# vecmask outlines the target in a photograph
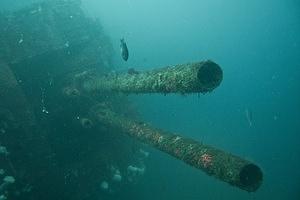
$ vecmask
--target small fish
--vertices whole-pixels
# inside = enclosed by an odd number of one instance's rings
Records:
[[[252,127],[253,123],[252,111],[247,108],[246,107],[245,112],[246,118],[250,127]]]
[[[121,45],[120,43],[120,47],[121,55],[124,61],[127,61],[129,56],[129,54],[127,46],[125,41],[123,37],[121,40],[120,38]]]

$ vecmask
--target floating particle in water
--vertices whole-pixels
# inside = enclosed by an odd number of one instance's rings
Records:
[[[19,44],[23,43],[24,39],[23,40],[23,35],[22,33],[18,42],[18,44]]]

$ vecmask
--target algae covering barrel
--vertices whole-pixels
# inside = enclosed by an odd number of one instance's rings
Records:
[[[91,115],[96,120],[102,124],[111,128],[118,129],[122,132],[138,140],[172,156],[186,163],[203,171],[209,175],[213,176],[220,180],[247,191],[252,192],[256,191],[261,185],[263,178],[263,174],[260,168],[255,164],[249,161],[221,150],[208,145],[203,144],[194,140],[185,138],[177,134],[174,134],[154,128],[147,124],[142,122],[137,122],[124,117],[112,111],[105,106],[105,104],[99,104],[98,106],[94,106],[90,111]]]
[[[170,93],[180,93],[184,94],[189,93],[203,93],[210,92],[221,84],[223,73],[219,65],[209,60],[200,62],[170,66],[150,71],[143,72],[139,72],[132,69],[125,73],[112,73],[105,76],[95,77],[84,82],[83,87],[84,90],[89,92],[96,91],[103,92],[110,91],[128,93],[161,93],[165,94]]]

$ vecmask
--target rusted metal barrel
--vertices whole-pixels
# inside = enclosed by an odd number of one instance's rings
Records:
[[[223,73],[219,65],[209,60],[206,61],[170,66],[150,71],[142,72],[138,72],[132,69],[125,73],[112,73],[105,76],[95,77],[84,82],[83,87],[84,90],[90,92],[94,91],[107,92],[138,93],[160,93],[164,94],[171,93],[180,93],[184,94],[189,93],[203,93],[210,92],[221,84]]]
[[[94,106],[90,111],[92,117],[103,125],[114,129],[118,129],[122,132],[138,140],[172,156],[186,163],[203,171],[209,175],[215,177],[220,180],[247,191],[252,192],[256,191],[260,186],[263,180],[263,174],[260,168],[255,164],[249,161],[221,150],[208,145],[203,144],[194,140],[185,138],[179,135],[163,131],[152,127],[145,123],[134,121],[117,114],[109,109],[103,104],[99,104],[98,106]]]

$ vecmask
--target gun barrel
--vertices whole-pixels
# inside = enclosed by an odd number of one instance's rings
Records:
[[[127,93],[161,93],[165,94],[170,93],[203,93],[210,92],[221,84],[223,73],[219,65],[209,60],[200,62],[170,66],[150,71],[142,72],[133,71],[131,72],[118,74],[114,73],[106,76],[96,77],[93,78],[84,82],[83,89],[88,92],[95,91],[103,92],[107,91],[111,91]]]
[[[263,178],[263,174],[260,168],[255,164],[249,161],[211,146],[200,143],[191,139],[185,138],[179,135],[163,131],[152,127],[148,124],[134,121],[126,118],[115,113],[101,105],[92,108],[91,113],[98,122],[105,126],[116,128],[134,138],[174,157],[185,162],[186,163],[203,171],[209,175],[213,176],[220,180],[247,191],[252,192],[256,191],[261,185]]]

